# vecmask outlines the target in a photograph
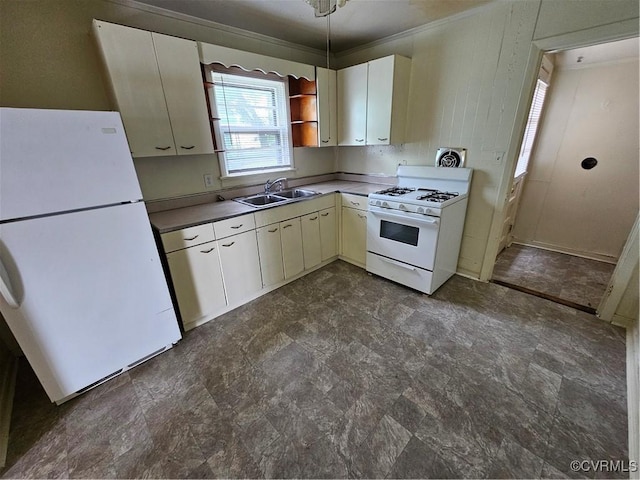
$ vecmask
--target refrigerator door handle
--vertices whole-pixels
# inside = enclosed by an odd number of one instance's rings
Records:
[[[0,261],[0,293],[10,307],[16,309],[20,307],[19,303],[15,298],[12,292],[10,281],[8,273],[1,260]]]

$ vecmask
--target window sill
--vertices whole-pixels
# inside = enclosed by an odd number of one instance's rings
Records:
[[[219,177],[220,180],[232,179],[246,177],[262,175],[268,175],[273,173],[290,172],[294,172],[298,169],[294,168],[284,168],[280,169],[271,169],[253,172],[242,173],[225,175]]]

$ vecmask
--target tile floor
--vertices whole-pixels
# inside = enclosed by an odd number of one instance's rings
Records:
[[[514,285],[522,287],[586,307],[597,309],[616,265],[523,245],[514,244],[504,250],[498,257],[494,268],[493,279]]]
[[[24,478],[122,478],[161,477],[184,478],[284,477],[322,478],[593,477],[593,473],[572,473],[569,464],[574,459],[626,459],[627,432],[624,331],[579,311],[494,284],[481,283],[455,276],[430,298],[338,261],[190,332],[174,349],[59,407],[51,405],[24,363],[21,367],[11,429],[8,463],[1,476]],[[604,472],[597,476],[628,477]]]

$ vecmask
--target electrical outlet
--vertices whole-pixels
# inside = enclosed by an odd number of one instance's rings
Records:
[[[204,183],[205,187],[210,188],[208,187],[213,187],[213,175],[211,174],[205,174],[203,175],[204,179]]]

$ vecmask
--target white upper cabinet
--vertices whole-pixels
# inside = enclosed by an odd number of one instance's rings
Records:
[[[411,62],[408,58],[396,55],[392,55],[338,71],[339,145],[387,145],[400,143],[404,141]]]
[[[200,69],[199,56],[196,42],[100,21],[94,20],[94,31],[105,65],[108,78],[117,107],[121,114],[133,156],[138,157],[214,153],[210,126]]]
[[[337,71],[338,105],[338,139],[339,145],[365,145],[366,140],[367,100],[367,78],[368,66],[366,63],[342,69]]]
[[[318,132],[319,146],[337,146],[337,71],[316,67],[317,108],[318,114]]]

